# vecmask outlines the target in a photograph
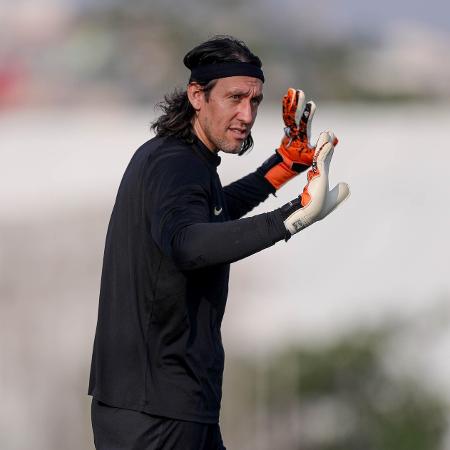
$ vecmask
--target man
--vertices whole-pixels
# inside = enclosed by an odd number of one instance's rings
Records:
[[[343,184],[328,192],[328,170],[335,140],[331,132],[322,133],[315,148],[309,145],[309,130],[315,107],[312,102],[305,103],[304,93],[290,88],[283,101],[283,116],[287,129],[281,144],[274,155],[253,173],[223,188],[217,173],[220,158],[217,153],[242,154],[252,146],[251,130],[262,98],[264,78],[260,60],[241,42],[233,38],[218,36],[198,46],[185,55],[184,64],[192,71],[187,90],[167,96],[162,104],[163,113],[153,125],[157,135],[137,150],[125,172],[117,196],[106,238],[97,327],[92,362],[89,394],[93,396],[92,417],[95,443],[98,449],[158,449],[207,450],[224,449],[218,423],[224,358],[220,329],[227,297],[229,264],[284,240],[329,213],[350,194],[347,185]],[[247,218],[241,218],[286,182],[311,166],[307,185],[300,196],[277,210]]]

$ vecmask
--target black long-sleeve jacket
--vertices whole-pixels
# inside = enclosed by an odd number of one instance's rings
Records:
[[[219,418],[224,357],[220,330],[228,292],[229,264],[270,246],[287,236],[279,210],[247,218],[240,219],[274,190],[264,178],[264,167],[223,188],[217,173],[220,157],[210,151],[197,139],[192,146],[172,137],[156,137],[141,146],[130,161],[120,185],[107,233],[102,274],[98,316],[89,387],[89,394],[110,405],[177,419],[216,424]]]

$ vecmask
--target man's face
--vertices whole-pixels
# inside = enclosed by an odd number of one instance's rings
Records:
[[[195,87],[189,86],[191,102],[196,110],[193,126],[196,134],[199,138],[210,150],[228,153],[239,153],[243,143],[249,134],[256,118],[258,107],[263,97],[262,92],[263,84],[261,80],[247,76],[236,76],[218,79],[216,85],[210,90],[208,101],[202,91],[194,93]]]

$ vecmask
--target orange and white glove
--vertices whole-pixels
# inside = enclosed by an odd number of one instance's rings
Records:
[[[287,182],[300,173],[308,169],[311,165],[314,157],[315,147],[310,144],[311,124],[316,108],[315,102],[311,101],[305,102],[305,95],[303,91],[289,88],[286,94],[283,98],[282,107],[282,115],[285,126],[285,135],[282,139],[280,147],[276,151],[276,155],[265,162],[266,170],[264,177],[277,190]],[[335,138],[333,145],[337,145],[337,139]]]
[[[330,192],[329,187],[329,168],[334,149],[335,138],[333,132],[322,132],[316,145],[311,168],[308,172],[307,177],[308,182],[300,196],[282,207],[281,211],[286,229],[292,235],[307,227],[317,221],[321,220],[339,206],[350,194],[349,186],[345,183],[338,183]]]

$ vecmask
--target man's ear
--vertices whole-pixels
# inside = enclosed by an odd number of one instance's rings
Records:
[[[199,111],[204,100],[204,93],[202,88],[198,83],[192,82],[194,83],[189,83],[187,87],[187,92],[188,98],[193,108],[197,111]]]

